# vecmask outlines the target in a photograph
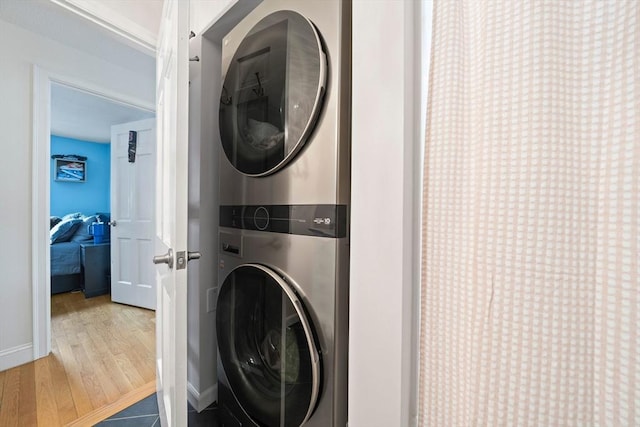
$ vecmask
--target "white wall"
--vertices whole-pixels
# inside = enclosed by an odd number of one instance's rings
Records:
[[[257,1],[224,0],[216,2],[192,0],[190,12],[192,21],[191,28],[198,35],[190,41],[190,58],[198,56],[201,60],[190,62],[189,123],[189,221],[188,234],[190,251],[199,250],[202,254],[202,259],[190,263],[188,273],[188,349],[187,362],[189,403],[198,410],[204,409],[217,399],[217,341],[215,333],[215,307],[218,285],[217,279],[218,269],[218,156],[219,152],[218,103],[221,87],[221,53],[222,36],[256,5]]]
[[[197,36],[190,43],[190,57],[198,56],[200,61],[190,63],[189,124],[189,222],[188,230],[189,250],[202,252],[202,259],[190,263],[188,271],[188,392],[190,404],[198,410],[202,410],[217,399],[217,341],[215,333],[215,296],[217,296],[218,208],[218,151],[219,140],[217,122],[217,110],[215,102],[220,96],[220,63],[221,54],[219,45]]]
[[[353,0],[352,176],[349,378],[349,427],[382,427],[416,425],[415,385],[417,350],[415,345],[419,271],[420,142],[420,55],[421,1],[385,1]]]
[[[31,264],[32,172],[32,122],[33,118],[32,97],[33,63],[54,74],[79,80],[91,85],[140,99],[144,103],[155,104],[155,75],[136,72],[113,65],[99,58],[67,47],[0,20],[0,127],[2,134],[0,145],[3,155],[3,165],[0,169],[0,234],[0,269],[3,279],[0,288],[0,371],[32,359],[32,268]]]
[[[190,25],[191,29],[196,35],[201,35],[204,30],[208,28],[230,8],[234,4],[239,0],[222,0],[218,1],[202,0],[190,0]]]
[[[222,38],[242,19],[264,0],[218,0],[214,1],[208,0],[190,0],[190,26],[192,31],[197,35],[206,35],[207,38],[217,43],[221,43]]]

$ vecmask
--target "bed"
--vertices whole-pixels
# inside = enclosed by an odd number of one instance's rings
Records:
[[[69,242],[61,242],[50,245],[51,257],[51,293],[56,294],[80,289],[82,285],[80,246],[81,242]]]
[[[80,213],[72,213],[61,218],[51,217],[50,228],[51,279],[51,293],[55,294],[82,289],[83,280],[81,260],[81,244],[90,242],[93,238],[89,231],[89,226],[94,222],[108,222],[108,214],[99,214],[87,216]]]

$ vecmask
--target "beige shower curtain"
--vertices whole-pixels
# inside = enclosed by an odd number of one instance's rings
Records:
[[[420,426],[640,426],[640,289],[639,280],[640,138],[640,1],[526,0],[435,0],[425,163],[420,351]]]

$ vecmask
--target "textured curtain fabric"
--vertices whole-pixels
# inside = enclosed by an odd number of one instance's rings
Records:
[[[435,0],[425,163],[420,351],[420,426],[640,426],[640,287],[639,283],[640,133],[640,1],[526,0]]]

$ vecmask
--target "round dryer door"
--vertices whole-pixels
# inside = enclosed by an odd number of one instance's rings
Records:
[[[220,359],[232,393],[248,415],[261,425],[276,426],[299,426],[309,418],[315,408],[320,389],[320,361],[314,334],[302,303],[294,291],[278,274],[266,267],[255,264],[245,264],[234,269],[225,280],[220,289],[216,311],[216,328]]]
[[[258,22],[241,42],[230,63],[226,73],[221,95],[219,117],[222,146],[227,158],[235,168],[246,175],[261,176],[270,174],[280,169],[299,151],[311,134],[320,110],[326,82],[326,57],[317,31],[310,21],[294,11],[280,11],[269,15]]]

